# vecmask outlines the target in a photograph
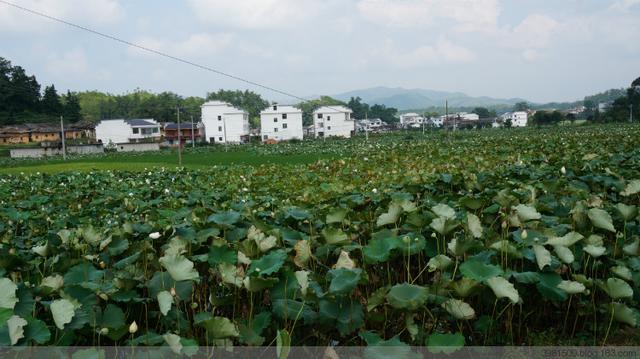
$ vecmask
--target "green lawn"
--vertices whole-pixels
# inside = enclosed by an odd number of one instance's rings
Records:
[[[28,173],[33,172],[53,173],[66,171],[119,170],[141,170],[154,167],[178,167],[178,155],[176,151],[164,150],[158,152],[113,154],[72,159],[64,161],[59,158],[39,161],[27,160],[23,162],[17,161],[0,169],[0,174]],[[204,168],[216,165],[228,165],[239,164],[257,166],[264,164],[299,164],[312,163],[319,159],[330,157],[325,154],[289,154],[285,155],[265,154],[258,154],[254,152],[241,150],[227,151],[199,151],[195,152],[187,151],[183,152],[183,166],[189,168]]]

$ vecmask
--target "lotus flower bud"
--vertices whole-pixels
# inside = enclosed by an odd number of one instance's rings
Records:
[[[106,263],[103,261],[102,260],[99,264],[100,268],[102,269],[106,268]]]
[[[134,321],[130,324],[129,329],[129,333],[131,334],[135,334],[138,330],[138,326],[136,322]]]
[[[149,233],[149,238],[153,239],[157,239],[161,236],[159,232],[154,232],[150,234]]]
[[[100,334],[101,335],[105,335],[109,334],[109,329],[105,327],[103,327],[102,329],[101,327]]]
[[[560,170],[560,171],[562,175],[566,175],[566,169],[563,165]]]
[[[175,297],[176,295],[176,291],[174,287],[173,286],[170,290],[170,294]]]
[[[526,240],[528,238],[528,234],[526,230],[523,230],[521,234],[521,238]]]
[[[109,298],[108,298],[107,294],[103,293],[101,293],[100,292],[99,297],[105,301],[108,301]]]

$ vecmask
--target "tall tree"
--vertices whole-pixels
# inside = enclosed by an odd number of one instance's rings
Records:
[[[54,85],[50,85],[45,88],[42,99],[41,104],[41,109],[43,113],[52,116],[58,116],[62,115],[63,107]]]
[[[260,117],[260,112],[269,106],[269,102],[265,100],[257,93],[247,90],[243,91],[239,90],[226,90],[220,89],[220,91],[208,93],[206,99],[209,100],[214,100],[223,101],[232,104],[232,105],[248,112],[251,119],[253,119],[255,124],[255,119]]]
[[[496,113],[495,110],[490,110],[484,107],[477,107],[471,112],[476,114],[481,118],[487,118],[496,117]]]
[[[370,109],[368,104],[362,102],[362,99],[359,97],[351,97],[347,105],[353,112],[353,117],[356,119],[364,119],[368,117]]]
[[[80,101],[78,97],[75,93],[72,93],[68,90],[67,93],[63,98],[63,115],[66,121],[73,122],[78,122],[82,120]]]

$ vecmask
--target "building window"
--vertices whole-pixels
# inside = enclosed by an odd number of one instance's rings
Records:
[[[139,128],[133,128],[133,134],[139,134]]]
[[[331,130],[331,126],[328,126],[327,129],[330,130]]]
[[[317,116],[318,119],[322,119],[323,118],[323,114],[321,113],[320,112]]]
[[[159,129],[157,128],[153,128],[153,132],[152,130],[153,133],[158,133],[159,131]]]
[[[219,140],[220,142],[224,140],[223,139],[222,137],[219,137]]]
[[[263,138],[263,140],[267,140],[268,139],[268,135],[264,135]]]
[[[318,127],[321,128],[325,127],[324,126],[324,123],[320,122],[319,124],[318,122]]]
[[[222,126],[219,126],[218,129],[218,131],[221,131],[219,132],[223,131]]]
[[[282,119],[287,119],[287,114],[285,113],[282,114]]]
[[[274,128],[274,132],[278,132],[278,128]]]
[[[278,119],[276,118],[274,118],[274,123],[277,123],[278,121]]]
[[[218,116],[218,121],[222,121],[222,116]]]
[[[327,116],[327,121],[330,121],[331,120],[331,116]]]
[[[273,107],[273,111],[277,111],[277,105],[274,105]]]
[[[282,127],[283,125],[283,129],[287,129],[287,124],[285,123],[283,123]]]

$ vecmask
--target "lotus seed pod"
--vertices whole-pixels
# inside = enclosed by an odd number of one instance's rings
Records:
[[[138,326],[136,322],[134,321],[130,324],[129,329],[129,333],[131,334],[135,334],[138,330]]]
[[[198,307],[198,303],[194,302],[192,303],[191,304],[191,308],[193,309],[197,309]]]
[[[106,268],[106,263],[103,261],[102,260],[99,264],[100,268],[102,269]]]

